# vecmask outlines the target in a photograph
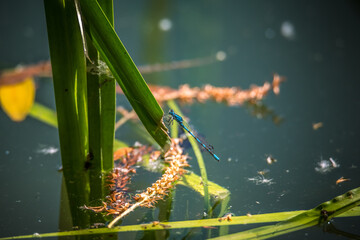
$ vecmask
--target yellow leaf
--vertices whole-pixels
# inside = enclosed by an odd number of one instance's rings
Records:
[[[24,81],[15,84],[7,85],[0,86],[0,102],[3,109],[8,116],[14,121],[23,121],[29,112],[33,104],[35,95],[35,86],[34,81],[32,77],[28,77]]]

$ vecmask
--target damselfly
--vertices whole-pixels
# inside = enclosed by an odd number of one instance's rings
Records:
[[[170,117],[171,115],[171,120],[176,120],[181,127],[186,131],[193,137],[194,137],[199,144],[205,149],[218,161],[220,161],[220,158],[213,152],[213,148],[211,145],[205,144],[184,124],[185,122],[182,117],[177,114],[171,109],[169,112]]]

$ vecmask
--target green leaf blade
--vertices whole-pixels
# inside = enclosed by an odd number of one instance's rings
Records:
[[[163,112],[131,58],[124,46],[112,27],[105,15],[96,1],[90,1],[80,0],[81,8],[85,21],[88,25],[90,30],[90,34],[95,45],[104,61],[106,62],[110,70],[137,114],[147,130],[162,148],[168,148],[170,144],[170,139],[167,133],[166,128],[162,122]]]

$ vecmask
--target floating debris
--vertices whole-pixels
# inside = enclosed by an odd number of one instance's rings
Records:
[[[105,223],[95,223],[89,227],[92,229],[95,229],[103,227],[105,227]]]
[[[330,157],[329,160],[330,161],[333,168],[337,168],[341,166],[337,163],[336,163],[334,159]]]
[[[46,155],[52,155],[58,152],[59,150],[58,148],[50,146],[45,146],[40,149],[36,151],[38,152],[36,153],[40,153]]]
[[[346,181],[350,181],[350,179],[347,179],[343,177],[339,178],[336,182],[336,185],[338,185],[338,184]]]
[[[314,123],[312,124],[313,130],[317,130],[322,127],[323,127],[323,122],[316,122],[318,123]]]
[[[286,80],[286,78],[276,73],[273,74],[273,79],[272,86],[274,94],[279,95],[280,91],[280,84]]]
[[[232,213],[226,213],[224,216],[219,218],[218,221],[221,221],[219,222],[227,220],[228,221],[232,221],[232,216],[234,216],[234,214]]]
[[[264,169],[260,171],[257,171],[258,174],[263,176],[269,172],[271,171],[268,169]]]
[[[278,159],[273,158],[270,154],[266,159],[267,163],[270,165],[278,161],[276,160]]]
[[[153,221],[152,224],[153,227],[160,224],[160,222],[158,221]]]
[[[41,235],[39,233],[35,233],[31,236],[33,236],[33,238],[41,238]]]
[[[259,175],[251,178],[247,178],[248,181],[252,181],[253,182],[257,185],[271,185],[276,183],[272,180],[274,179],[269,179],[264,177],[264,175],[260,174]]]
[[[336,161],[332,158],[330,156],[329,160],[322,160],[316,163],[319,166],[315,167],[315,171],[316,171],[320,173],[325,174],[332,171],[333,169],[341,167],[340,166],[340,164],[336,163]]]

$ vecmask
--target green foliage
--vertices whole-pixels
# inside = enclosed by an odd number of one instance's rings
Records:
[[[57,0],[59,1],[44,1],[45,7],[54,84],[63,169],[69,197],[72,215],[75,225],[86,226],[89,218],[78,208],[90,201],[101,199],[105,196],[103,174],[113,168],[113,153],[115,117],[115,82],[113,78],[100,73],[92,73],[89,69],[98,67],[101,58],[105,61],[117,81],[147,130],[162,148],[169,148],[170,139],[162,122],[162,111],[113,28],[113,8],[111,0],[89,1]]]
[[[81,34],[78,23],[75,6],[72,1],[48,1],[44,0],[50,52],[53,76],[60,143],[63,169],[63,173],[65,178],[74,224],[80,226],[84,226],[88,225],[88,216],[78,208],[88,201],[89,188],[89,183],[87,174],[84,170],[84,165],[87,159],[88,145],[87,97],[86,72],[86,67]]]
[[[134,231],[148,231],[170,229],[176,229],[218,226],[239,225],[257,224],[261,223],[280,222],[277,224],[253,229],[243,232],[222,236],[215,239],[264,239],[277,236],[320,224],[335,217],[343,217],[360,216],[360,207],[356,206],[360,203],[360,188],[356,188],[346,193],[320,205],[313,209],[308,210],[262,214],[249,216],[243,216],[233,217],[231,221],[221,221],[217,218],[209,219],[171,222],[162,222],[156,225],[151,223],[146,224],[122,226],[111,228],[91,229],[53,233],[39,234],[38,237],[80,236],[85,235],[116,233]],[[6,238],[0,238],[0,240],[10,239],[33,238],[34,235],[19,236]],[[323,217],[322,210],[328,211],[329,215],[327,219]]]
[[[90,71],[87,71],[88,110],[89,132],[89,154],[91,157],[90,161],[91,165],[89,169],[89,175],[91,187],[90,190],[90,201],[95,201],[100,205],[103,199],[108,195],[108,191],[105,187],[105,183],[106,179],[101,176],[113,170],[113,150],[115,131],[114,132],[115,122],[116,103],[115,80],[103,74],[94,74]],[[84,38],[86,42],[88,57],[87,62],[88,70],[90,67],[94,68],[98,67],[100,59],[98,52],[88,35]],[[105,14],[106,14],[112,26],[113,26],[113,5],[112,0],[102,0],[101,3],[102,7],[106,10]]]
[[[32,107],[29,113],[30,115],[31,116],[39,120],[40,121],[50,125],[51,126],[56,127],[58,126],[56,112],[40,104],[35,102]]]
[[[204,198],[204,202],[205,208],[209,214],[210,212],[211,214],[210,201],[208,186],[208,181],[206,169],[204,161],[200,150],[198,144],[198,142],[186,132],[185,132],[190,143],[194,151],[200,170],[202,181],[203,188],[204,194],[203,193]],[[168,106],[172,109],[178,114],[183,115],[178,107],[174,101],[168,101]]]
[[[170,145],[170,139],[167,134],[167,130],[162,121],[163,111],[155,99],[137,68],[117,35],[99,5],[96,1],[90,1],[80,0],[81,9],[86,27],[89,31],[88,33],[100,54],[101,58],[104,59],[112,74],[122,89],[125,95],[147,130],[162,148],[166,150]]]
[[[287,220],[274,225],[272,225],[251,229],[246,231],[215,238],[213,239],[265,239],[277,236],[296,231],[313,226],[324,223],[330,220],[335,217],[340,215],[356,207],[360,202],[360,187],[349,191],[331,200],[323,203],[313,209],[306,211],[294,216]],[[356,209],[358,216],[360,215],[359,208],[358,206]]]

